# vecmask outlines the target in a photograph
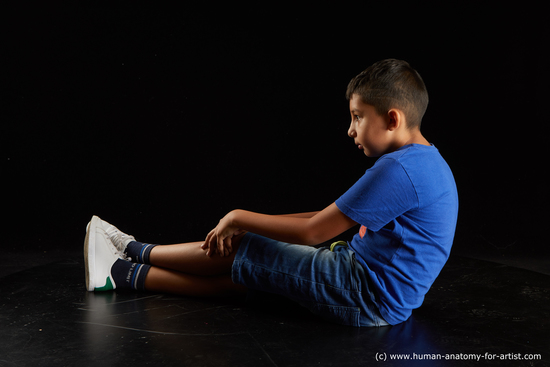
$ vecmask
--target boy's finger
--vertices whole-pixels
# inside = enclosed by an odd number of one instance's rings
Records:
[[[210,235],[208,235],[205,240],[203,244],[199,247],[201,247],[201,249],[207,249],[208,247],[208,246]]]
[[[213,231],[211,231],[207,236],[204,243],[201,246],[202,249],[208,249],[207,254],[211,251],[211,246],[213,235]]]
[[[229,256],[232,250],[232,240],[230,236],[229,238],[228,236],[227,241],[225,248],[225,256]]]
[[[203,244],[201,246],[202,249],[204,249],[208,248],[211,241],[213,232],[215,230],[211,230],[207,235],[205,240]]]
[[[204,245],[206,249],[207,247],[206,255],[210,257],[212,257],[216,251],[215,238],[215,236],[212,231],[208,236],[206,241]]]
[[[218,245],[217,247],[219,255],[222,257],[224,256],[224,246],[223,239],[218,238]]]

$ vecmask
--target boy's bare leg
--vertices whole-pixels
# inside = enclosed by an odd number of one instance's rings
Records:
[[[233,238],[233,250],[229,257],[221,257],[216,254],[212,257],[206,256],[206,251],[200,248],[203,242],[197,242],[157,246],[152,249],[149,259],[152,266],[149,271],[145,280],[145,288],[150,291],[193,296],[226,296],[246,292],[246,287],[232,283],[230,274],[233,261],[243,234]]]
[[[174,294],[199,297],[218,296],[227,296],[239,294],[244,294],[246,291],[246,287],[233,283],[230,274],[207,277],[209,276],[200,276],[192,275],[153,266],[150,269],[145,280],[145,289],[149,291]]]
[[[223,275],[230,274],[233,261],[241,240],[244,234],[235,237],[232,242],[233,250],[229,256],[221,257],[217,254],[211,257],[206,256],[206,251],[199,247],[205,242],[195,242],[172,245],[162,245],[154,247],[151,252],[149,258],[151,265],[184,273],[193,275],[206,276]]]

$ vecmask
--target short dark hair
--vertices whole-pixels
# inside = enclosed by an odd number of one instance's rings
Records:
[[[359,95],[364,103],[374,106],[379,115],[384,115],[392,108],[396,108],[400,109],[405,113],[408,129],[419,128],[429,100],[427,90],[423,81],[419,73],[415,70],[405,61],[393,59],[386,59],[373,64],[351,80],[347,88],[346,97],[349,101],[355,93]]]

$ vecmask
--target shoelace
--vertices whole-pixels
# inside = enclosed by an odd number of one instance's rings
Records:
[[[132,258],[128,256],[125,254],[123,249],[119,249],[119,246],[117,246],[117,243],[120,244],[120,247],[126,247],[122,245],[124,238],[125,237],[129,238],[132,236],[125,235],[116,229],[112,229],[111,231],[104,231],[105,234],[107,238],[113,247],[113,248],[120,258],[125,260],[132,261]],[[115,241],[112,240],[114,239]]]

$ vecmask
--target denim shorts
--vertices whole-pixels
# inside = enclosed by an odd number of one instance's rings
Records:
[[[340,324],[352,326],[384,326],[388,324],[381,316],[376,305],[376,298],[369,284],[368,276],[361,265],[356,261],[354,252],[346,246],[334,246],[333,250],[326,248],[317,248],[280,242],[248,232],[242,239],[232,267],[232,281],[252,289],[279,294],[292,299],[324,319]]]

